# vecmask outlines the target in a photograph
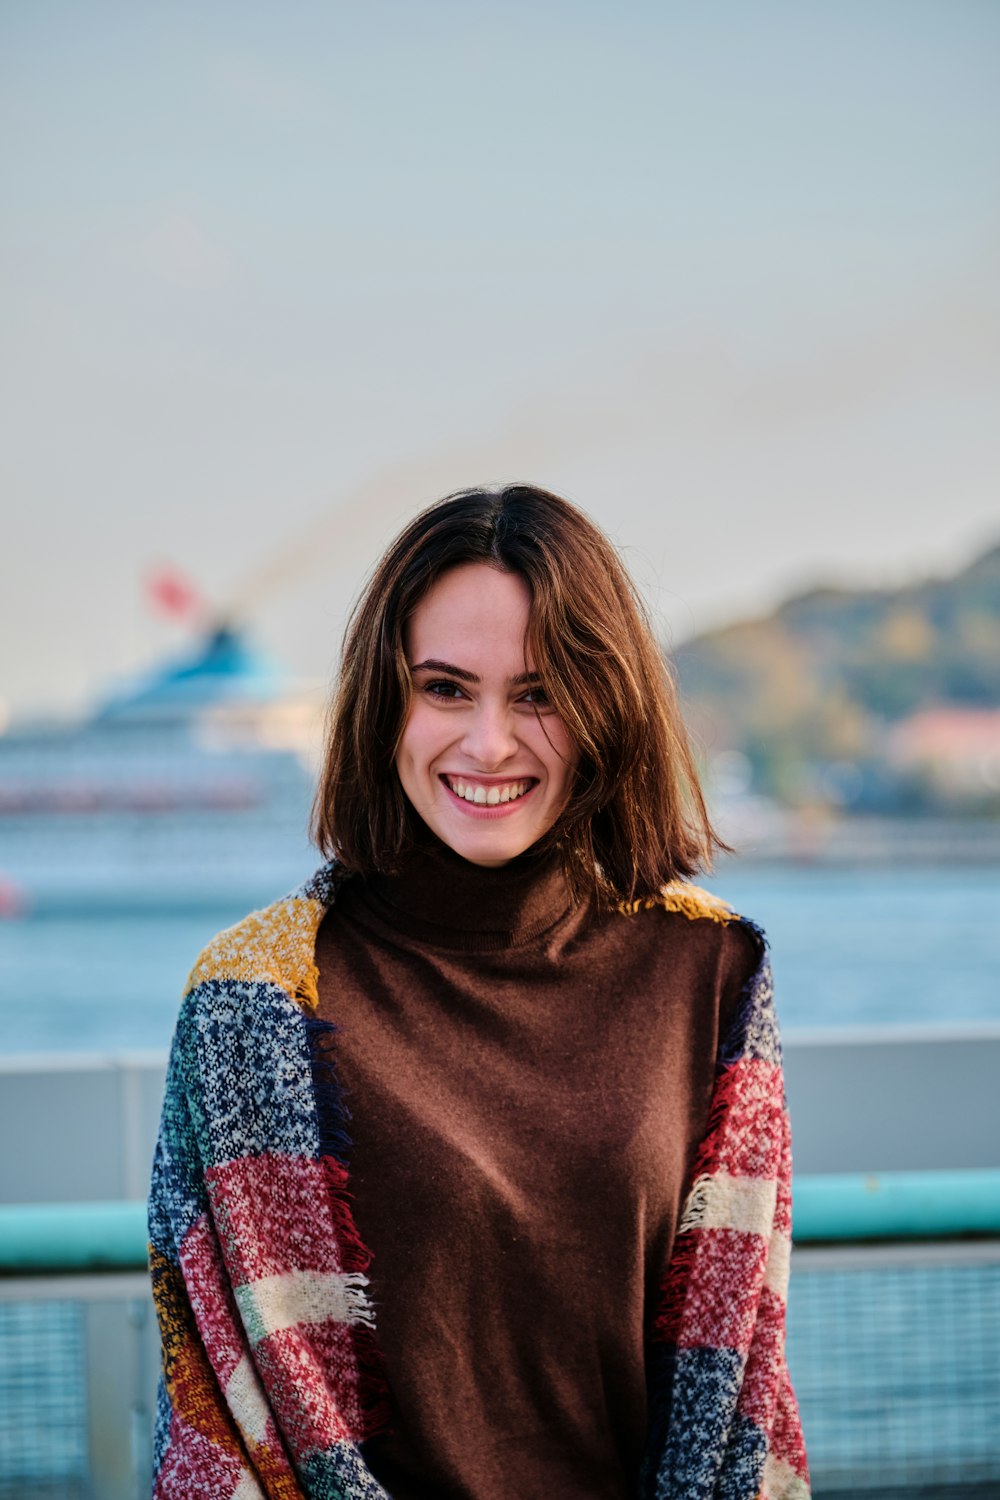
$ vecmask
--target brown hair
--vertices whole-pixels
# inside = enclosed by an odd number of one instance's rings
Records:
[[[554,493],[525,483],[456,492],[426,509],[403,530],[378,563],[349,622],[312,819],[312,834],[320,849],[361,874],[396,871],[413,839],[415,817],[396,773],[394,761],[410,704],[411,682],[404,651],[404,626],[417,604],[444,571],[461,564],[481,562],[523,577],[532,596],[525,651],[580,753],[569,803],[538,847],[561,846],[568,878],[579,895],[589,889],[618,902],[653,895],[662,883],[709,866],[714,848],[727,849],[709,822],[672,680],[640,599],[612,544],[580,510]]]

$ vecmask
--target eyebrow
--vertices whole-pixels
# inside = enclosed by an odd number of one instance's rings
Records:
[[[434,671],[446,673],[462,681],[477,685],[481,680],[479,676],[452,664],[436,659],[428,659],[420,663],[414,665],[409,669],[415,673],[421,671]],[[526,672],[517,675],[510,679],[511,683],[515,685],[523,685],[541,682],[541,675],[536,672]]]

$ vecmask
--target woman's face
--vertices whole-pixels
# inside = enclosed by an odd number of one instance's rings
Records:
[[[426,825],[455,852],[478,866],[501,866],[528,848],[552,826],[568,801],[577,752],[524,653],[531,595],[522,577],[483,564],[460,564],[441,576],[416,607],[407,625],[404,644],[413,683],[411,704],[396,758],[396,767],[407,798]]]

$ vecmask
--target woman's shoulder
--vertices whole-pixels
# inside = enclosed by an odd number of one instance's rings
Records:
[[[316,1035],[326,1024],[316,1019],[317,975],[314,958],[315,934],[334,895],[325,870],[274,902],[252,912],[211,939],[199,955],[187,983],[173,1033],[167,1092],[194,1118],[206,1164],[218,1164],[270,1152],[301,1156],[315,1152],[318,1135],[314,1072]]]
[[[664,887],[649,904],[670,914],[674,923],[692,924],[691,930],[698,933],[701,941],[713,947],[717,973],[718,1009],[721,1041],[720,1058],[730,1063],[742,1060],[781,1066],[781,1051],[768,941],[760,924],[715,894],[682,880]]]
[[[252,911],[237,923],[217,933],[200,952],[185,984],[185,997],[206,986],[229,984],[275,986],[296,1000],[317,1003],[315,951],[317,930],[347,874],[335,861],[325,865],[302,884],[265,907]]]
[[[723,1029],[749,996],[770,988],[770,969],[767,938],[761,926],[719,895],[687,880],[674,880],[647,897],[620,906],[619,910],[646,927],[645,942],[640,946],[648,951],[658,951],[669,962],[672,973],[680,966],[702,976],[715,995]]]
[[[688,880],[674,880],[663,885],[652,895],[619,904],[619,911],[629,916],[648,911],[664,912],[681,922],[695,924],[701,931],[717,933],[720,941],[726,943],[723,934],[730,933],[734,940],[733,945],[752,953],[758,961],[767,947],[766,936],[758,923],[735,908],[721,896]]]

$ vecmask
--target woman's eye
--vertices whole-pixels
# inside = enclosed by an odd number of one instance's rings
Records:
[[[549,697],[545,690],[542,686],[538,685],[529,689],[523,696],[522,700],[539,707],[547,707],[551,706]]]
[[[450,698],[462,696],[462,690],[456,683],[449,681],[435,681],[427,684],[425,690],[428,694],[441,698]]]

